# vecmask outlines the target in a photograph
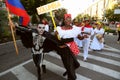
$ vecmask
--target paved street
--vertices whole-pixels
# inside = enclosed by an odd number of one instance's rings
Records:
[[[77,80],[120,80],[120,44],[117,44],[116,41],[117,37],[116,36],[112,36],[106,35],[105,38],[105,44],[106,44],[105,48],[101,51],[89,51],[89,57],[86,63],[85,61],[84,63],[82,55],[82,50],[81,48],[81,52],[77,57],[78,61],[79,61],[81,66],[76,70],[77,74]],[[30,49],[26,50],[21,44],[19,40],[18,42],[19,48],[19,53],[18,57],[15,53],[14,46],[11,45],[11,43],[3,44],[0,45],[0,80],[37,80],[37,74],[36,69],[31,58]],[[42,74],[42,80],[66,80],[66,77],[63,77],[62,75],[65,70],[62,64],[62,62],[59,56],[53,51],[51,52],[46,54],[45,57],[44,64],[46,65],[47,71],[47,72]]]

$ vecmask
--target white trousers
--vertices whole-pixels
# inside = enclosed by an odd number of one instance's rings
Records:
[[[90,38],[85,38],[83,41],[83,55],[84,59],[87,59],[88,55],[89,46],[90,44]]]

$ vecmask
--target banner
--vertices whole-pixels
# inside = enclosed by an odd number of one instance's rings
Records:
[[[38,7],[37,9],[36,7],[38,15],[46,13],[51,11],[57,9],[61,8],[61,4],[60,1],[57,1],[50,3],[46,5]]]

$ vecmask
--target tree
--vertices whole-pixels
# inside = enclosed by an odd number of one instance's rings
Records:
[[[2,1],[0,1],[0,7],[2,7]]]
[[[37,24],[38,24],[37,15],[35,13],[32,17],[31,22]]]
[[[67,11],[67,10],[63,8],[53,11],[55,14],[55,19],[58,26],[59,22],[63,22],[64,16],[65,13],[66,15]]]
[[[114,10],[117,9],[119,9],[119,7],[117,3],[116,5],[113,5],[115,6],[111,9],[107,9],[105,12],[105,16],[108,20],[108,21],[112,22],[110,21],[120,21],[120,14],[114,14]]]
[[[0,43],[8,40],[8,38],[11,38],[11,34],[10,29],[8,25],[8,21],[7,17],[8,19],[7,15],[7,11],[5,9],[1,9],[0,12]]]
[[[76,21],[80,22],[84,19],[83,18],[82,14],[80,14],[73,20],[78,20]]]
[[[42,20],[42,18],[46,17],[46,14],[40,15],[37,15],[37,12],[36,8],[42,6],[51,2],[55,1],[57,0],[21,0],[21,1],[23,4],[26,10],[30,16],[35,18],[35,14],[37,16],[39,16],[40,20]],[[34,22],[33,19],[32,20],[34,23],[37,19],[36,18]],[[37,22],[39,22],[38,20]]]

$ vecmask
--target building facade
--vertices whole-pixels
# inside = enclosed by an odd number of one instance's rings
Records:
[[[98,20],[102,20],[105,14],[105,10],[107,9],[111,9],[113,6],[115,4],[119,1],[120,1],[120,0],[97,0],[93,0],[93,4],[88,7],[83,13],[83,14],[87,14],[92,17],[97,17]]]

